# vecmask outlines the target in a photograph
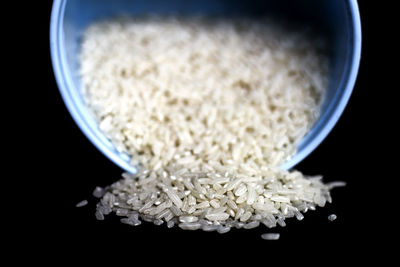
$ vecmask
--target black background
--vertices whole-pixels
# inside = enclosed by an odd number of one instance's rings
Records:
[[[163,255],[173,262],[178,255],[186,255],[194,263],[209,264],[211,260],[205,256],[198,256],[205,252],[211,255],[223,255],[220,260],[262,259],[266,264],[272,259],[284,262],[288,260],[310,261],[313,255],[321,255],[326,263],[333,261],[341,261],[350,256],[355,259],[368,258],[367,252],[357,253],[360,247],[367,248],[379,247],[380,243],[371,239],[381,230],[372,227],[374,221],[386,215],[377,213],[369,220],[364,219],[373,211],[373,203],[370,191],[377,177],[372,167],[375,160],[371,154],[377,143],[372,142],[366,143],[371,137],[371,122],[376,116],[371,107],[377,85],[371,70],[375,67],[375,41],[374,34],[377,30],[375,8],[366,1],[359,1],[363,36],[361,64],[357,81],[352,96],[341,118],[329,135],[317,149],[299,164],[295,168],[306,174],[322,174],[325,182],[339,180],[348,182],[346,187],[335,189],[332,193],[333,203],[306,213],[304,220],[288,219],[286,228],[279,227],[269,230],[263,226],[253,230],[241,230],[233,229],[227,234],[208,233],[200,231],[184,231],[178,228],[167,229],[165,225],[155,226],[149,223],[144,223],[137,228],[121,224],[117,216],[108,216],[105,221],[97,221],[94,216],[96,200],[91,195],[95,186],[106,186],[120,178],[121,170],[98,151],[82,133],[70,116],[59,93],[52,70],[49,48],[49,25],[51,9],[51,0],[41,6],[40,19],[40,30],[35,33],[35,37],[39,43],[42,66],[37,66],[39,75],[44,78],[40,83],[41,101],[37,108],[40,113],[40,120],[32,130],[39,133],[41,138],[35,153],[29,153],[29,161],[35,160],[35,174],[39,174],[35,181],[35,185],[42,207],[35,217],[35,228],[32,223],[29,231],[37,233],[41,241],[48,245],[45,253],[62,252],[65,260],[74,260],[75,255],[81,251],[99,259],[126,258],[131,259],[133,265],[137,258],[147,251],[162,252],[146,258],[151,262],[161,262]],[[281,238],[277,241],[265,241],[260,238],[261,233],[268,232],[280,232]],[[75,208],[76,203],[86,198],[90,204],[81,208]],[[328,215],[333,213],[337,214],[337,220],[332,222],[327,219]]]

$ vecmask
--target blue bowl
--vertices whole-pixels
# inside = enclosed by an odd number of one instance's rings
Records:
[[[361,28],[357,0],[249,0],[245,1],[231,0],[145,0],[55,0],[53,5],[50,30],[50,43],[52,60],[55,76],[62,96],[67,107],[73,118],[83,132],[96,147],[118,166],[132,173],[137,171],[135,167],[129,164],[130,157],[123,153],[119,153],[100,130],[95,120],[90,114],[80,94],[79,63],[78,56],[83,32],[88,25],[97,20],[122,14],[136,15],[145,13],[172,14],[202,14],[228,16],[242,15],[249,16],[271,15],[293,20],[297,23],[303,23],[308,24],[316,30],[326,35],[330,44],[331,68],[326,98],[322,106],[321,116],[310,131],[299,144],[297,153],[289,160],[283,164],[282,169],[290,169],[314,150],[322,141],[336,124],[346,105],[353,89],[359,66],[361,47]]]

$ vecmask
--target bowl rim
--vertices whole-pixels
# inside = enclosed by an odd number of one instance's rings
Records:
[[[299,151],[288,161],[283,164],[281,168],[286,169],[290,169],[310,154],[326,137],[337,123],[345,108],[351,96],[357,78],[361,57],[361,47],[362,39],[360,15],[357,0],[346,0],[347,9],[351,22],[351,36],[352,40],[350,43],[350,53],[348,57],[349,62],[347,66],[347,71],[345,70],[338,87],[342,87],[341,94],[336,94],[334,99],[328,108],[327,112],[325,112],[324,116],[319,119],[319,123],[313,126],[314,135],[312,137],[312,141],[307,143],[307,144],[303,149]]]
[[[137,172],[137,168],[131,165],[125,160],[121,158],[125,155],[110,148],[99,138],[94,131],[88,124],[80,112],[69,89],[74,87],[71,77],[63,72],[68,67],[65,53],[63,29],[63,21],[67,0],[55,0],[53,3],[50,21],[50,50],[53,69],[58,87],[63,100],[71,116],[80,129],[96,148],[119,167],[131,173]],[[343,112],[349,100],[355,84],[359,68],[361,56],[361,44],[362,40],[361,31],[361,24],[359,10],[357,0],[345,0],[348,9],[348,13],[351,20],[351,37],[352,37],[347,69],[341,79],[339,86],[343,88],[340,95],[336,94],[332,104],[328,108],[324,115],[313,128],[311,136],[306,136],[310,141],[300,150],[280,167],[287,170],[292,168],[309,155],[327,136],[336,124]],[[301,146],[304,140],[297,146]]]

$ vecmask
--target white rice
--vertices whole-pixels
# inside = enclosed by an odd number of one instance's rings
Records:
[[[94,190],[92,194],[93,194],[93,196],[97,198],[101,198],[104,195],[105,191],[102,187],[97,186]]]
[[[262,223],[268,227],[285,226],[284,218],[295,217],[300,220],[304,218],[301,213],[331,201],[329,189],[343,184],[333,183],[329,186],[322,184],[320,176],[309,179],[299,172],[282,170],[278,167],[296,152],[296,146],[316,121],[327,84],[328,61],[324,54],[323,42],[303,31],[290,31],[270,20],[190,18],[168,17],[144,17],[133,19],[127,18],[101,22],[91,25],[84,34],[81,56],[81,70],[82,92],[88,107],[98,121],[100,128],[120,152],[124,152],[131,156],[131,164],[140,166],[137,174],[123,174],[123,178],[104,190],[95,188],[94,195],[102,198],[97,207],[96,218],[101,219],[112,211],[128,218],[121,222],[132,225],[140,225],[140,219],[159,225],[167,221],[167,227],[178,225],[181,229],[228,232],[232,227],[250,229]],[[262,238],[277,239],[269,234]]]
[[[83,200],[81,201],[75,205],[77,206],[75,207],[82,207],[87,205],[88,203],[88,201],[87,200]]]
[[[121,19],[96,23],[89,27],[84,35],[81,54],[81,69],[82,92],[88,106],[98,121],[101,129],[114,144],[117,149],[131,155],[133,164],[141,164],[147,168],[155,169],[177,163],[190,171],[216,170],[220,173],[231,170],[256,175],[260,166],[280,165],[295,153],[296,144],[301,140],[318,117],[320,104],[327,84],[327,75],[328,60],[319,52],[323,47],[314,36],[310,41],[305,31],[291,32],[269,20],[254,21],[247,19],[227,19],[159,17],[147,17],[136,19]]]
[[[266,234],[262,234],[261,237],[262,239],[269,240],[278,240],[280,238],[280,234],[278,233],[264,233]]]
[[[333,221],[337,219],[337,215],[336,214],[332,214],[328,216],[328,220]]]

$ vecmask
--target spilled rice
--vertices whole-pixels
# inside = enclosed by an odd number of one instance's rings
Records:
[[[344,185],[340,183],[323,184],[320,176],[308,177],[297,171],[286,171],[278,168],[296,152],[296,147],[318,118],[327,83],[328,61],[324,53],[324,43],[305,31],[289,30],[269,20],[254,21],[247,19],[235,19],[160,17],[143,17],[135,19],[125,18],[92,24],[85,32],[81,52],[81,69],[82,93],[87,105],[98,122],[100,128],[118,150],[131,156],[131,164],[139,167],[136,174],[123,173],[123,178],[105,189],[97,187],[93,194],[101,199],[97,205],[96,218],[103,221],[105,215],[112,213],[122,217],[121,222],[131,225],[140,225],[143,220],[158,225],[165,224],[170,228],[176,225],[185,230],[228,232],[232,227],[250,229],[262,224],[268,227],[285,226],[285,219],[292,217],[302,220],[305,212],[331,201],[330,188]],[[264,239],[279,239],[279,234],[267,234]]]

